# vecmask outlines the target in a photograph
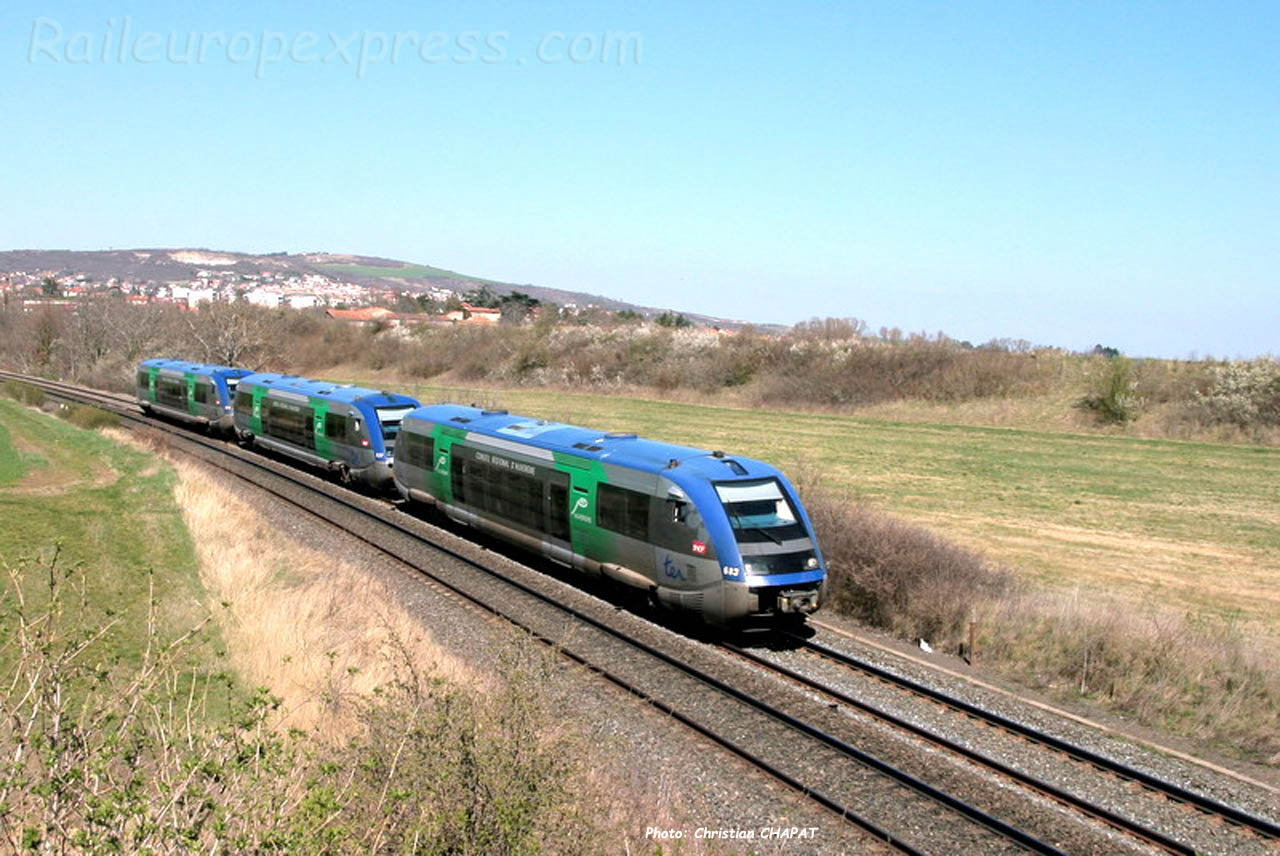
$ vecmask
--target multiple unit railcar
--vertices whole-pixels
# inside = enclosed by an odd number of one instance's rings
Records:
[[[762,616],[798,621],[820,607],[825,579],[824,563],[809,520],[784,474],[763,462],[712,451],[644,440],[629,434],[614,434],[457,405],[441,404],[418,408],[404,417],[393,469],[396,486],[404,499],[436,505],[450,517],[588,573],[603,575],[646,591],[667,606],[693,611],[712,624],[727,625]]]
[[[394,486],[407,501],[436,505],[452,518],[587,573],[604,576],[645,591],[664,605],[693,612],[712,624],[729,625],[764,617],[798,622],[821,606],[826,578],[823,559],[807,515],[785,475],[764,462],[710,451],[452,404],[424,406],[408,396],[294,376],[154,358],[138,365],[136,394],[142,409],[233,432],[239,440],[379,489]]]
[[[139,364],[136,376],[136,396],[139,404],[146,411],[152,411],[184,421],[223,431],[229,431],[233,425],[232,403],[239,379],[251,374],[249,370],[218,365],[209,365],[173,359],[148,359]]]
[[[390,487],[396,440],[403,416],[419,406],[417,400],[409,396],[273,373],[255,373],[240,379],[233,406],[234,428],[239,440],[336,473],[343,481],[359,481],[375,489]]]

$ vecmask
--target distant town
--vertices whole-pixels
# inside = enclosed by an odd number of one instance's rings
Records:
[[[516,321],[534,316],[540,302],[518,292],[500,296],[479,282],[468,292],[437,286],[420,286],[412,290],[381,289],[316,273],[265,271],[247,273],[199,269],[191,279],[161,282],[114,277],[98,280],[87,274],[46,270],[0,273],[0,294],[5,308],[74,310],[79,300],[115,295],[132,304],[166,304],[197,312],[202,303],[225,303],[241,301],[267,308],[322,309],[332,318],[357,323],[407,324],[431,322],[493,324],[511,315],[511,303],[517,304]],[[596,307],[569,305],[557,309],[571,313]]]

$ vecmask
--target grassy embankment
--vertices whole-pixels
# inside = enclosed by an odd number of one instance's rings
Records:
[[[0,555],[10,567],[24,557],[47,556],[55,545],[60,545],[59,567],[66,569],[82,565],[86,600],[117,619],[104,642],[115,658],[136,664],[146,646],[149,585],[159,606],[157,633],[169,639],[199,624],[206,614],[194,547],[172,495],[176,480],[173,471],[145,453],[115,443],[96,432],[83,430],[0,397]],[[208,669],[216,669],[218,642],[215,634],[207,634],[190,653]],[[23,590],[37,602],[48,581],[33,577]]]

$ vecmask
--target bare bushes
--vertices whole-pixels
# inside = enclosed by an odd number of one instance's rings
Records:
[[[1009,586],[1007,575],[991,567],[982,557],[923,528],[843,500],[821,489],[809,488],[803,491],[807,508],[817,532],[829,570],[827,597],[832,608],[905,638],[924,638],[939,646],[957,644],[975,607],[999,597]]]
[[[1093,598],[1068,597],[1038,593],[1007,598],[983,611],[979,649],[982,661],[1034,685],[1068,697],[1083,697],[1128,714],[1149,725],[1211,744],[1221,752],[1271,764],[1280,764],[1280,733],[1275,729],[1276,712],[1280,707],[1280,673],[1239,627],[1218,619],[1196,619],[1150,604],[1139,607]]]
[[[981,398],[1039,394],[1048,391],[1061,374],[1061,357],[1051,352],[1017,352],[995,347],[967,348],[952,342],[919,339],[896,344],[870,343],[858,339],[841,342],[798,340],[769,362],[762,372],[758,395],[762,403],[778,404],[802,403],[846,407],[909,399],[937,402],[952,402]]]
[[[581,797],[583,747],[569,745],[557,733],[541,701],[542,660],[517,659],[507,663],[499,690],[481,695],[401,663],[397,679],[357,705],[359,732],[343,745],[328,744],[300,731],[274,728],[275,700],[263,689],[245,697],[224,675],[195,672],[183,663],[190,637],[159,639],[154,619],[143,658],[130,667],[112,667],[113,657],[102,640],[113,618],[79,597],[80,582],[53,563],[20,563],[5,569],[4,630],[0,642],[0,846],[7,852],[249,852],[366,853],[370,852],[569,853],[588,851],[594,819]],[[38,588],[26,577],[47,581],[45,601],[34,605],[23,593]]]

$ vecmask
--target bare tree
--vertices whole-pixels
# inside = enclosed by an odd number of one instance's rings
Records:
[[[260,368],[276,356],[279,342],[280,312],[240,303],[202,303],[199,311],[185,315],[186,326],[202,360],[212,363],[253,368]]]

